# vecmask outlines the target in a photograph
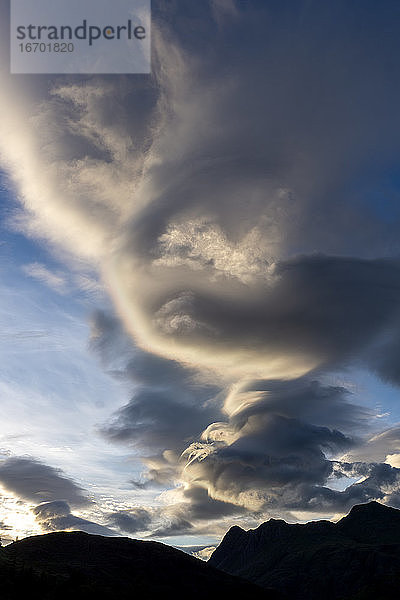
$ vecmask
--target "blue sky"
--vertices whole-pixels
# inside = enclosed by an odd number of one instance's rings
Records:
[[[111,487],[120,501],[130,491],[117,491],[127,486],[126,481],[133,474],[127,451],[105,445],[95,430],[109,414],[123,403],[129,391],[127,386],[117,381],[104,372],[97,358],[89,351],[90,319],[94,301],[101,302],[102,292],[82,292],[73,282],[73,274],[50,255],[42,245],[11,231],[3,224],[1,261],[2,279],[1,308],[1,361],[2,431],[1,446],[3,454],[32,455],[73,475],[83,486],[92,490],[101,486],[107,494]],[[38,263],[51,272],[58,271],[68,283],[59,292],[43,281],[27,274],[25,266]],[[3,206],[13,207],[14,199],[3,194]],[[30,533],[17,530],[17,535]]]
[[[153,69],[149,76],[10,76],[6,45],[2,46],[0,146],[1,239],[0,244],[0,393],[2,420],[0,448],[1,522],[4,540],[62,528],[163,540],[176,545],[213,545],[233,523],[250,528],[272,516],[291,521],[340,517],[356,503],[374,499],[393,506],[400,506],[400,351],[399,174],[397,164],[400,128],[399,37],[394,30],[398,3],[236,2],[232,0],[203,2],[153,3]]]

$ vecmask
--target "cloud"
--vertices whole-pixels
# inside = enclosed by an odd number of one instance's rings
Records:
[[[190,403],[186,404],[185,399],[174,396],[171,391],[156,387],[152,389],[144,388],[138,388],[129,404],[119,410],[113,421],[102,430],[108,439],[114,442],[124,442],[140,448],[161,451],[172,449],[179,451],[184,449],[188,441],[198,437],[210,421],[210,415],[215,412]],[[179,422],[175,417],[179,413]]]
[[[192,551],[192,555],[201,560],[207,561],[210,557],[216,548],[216,546],[210,546],[203,548],[200,550],[193,552]]]
[[[114,536],[118,535],[115,531],[107,527],[80,517],[73,515],[67,502],[58,500],[41,504],[35,507],[33,511],[38,522],[45,531],[74,530],[78,530],[97,535],[110,536]]]
[[[145,467],[141,480],[132,480],[131,483],[134,488],[143,490],[161,487],[168,487],[173,486],[176,482],[180,480],[179,454],[173,450],[165,450],[161,453],[150,456],[142,456],[141,461]]]
[[[377,46],[369,34],[388,30],[387,16],[363,12],[364,28],[340,27],[334,32],[341,42],[334,50],[318,34],[330,13],[337,11],[335,23],[349,22],[349,8],[339,3],[335,10],[322,6],[308,14],[311,22],[304,32],[294,16],[252,5],[246,10],[230,2],[211,2],[194,11],[180,2],[167,10],[155,3],[154,77],[137,80],[92,78],[83,87],[77,79],[54,83],[47,94],[39,83],[29,106],[30,121],[26,121],[23,97],[13,79],[5,86],[4,160],[17,181],[24,210],[18,222],[33,234],[44,237],[101,268],[125,324],[142,347],[177,360],[241,374],[277,378],[296,377],[329,360],[348,359],[376,339],[399,317],[396,312],[398,264],[369,261],[371,254],[386,255],[390,243],[395,249],[397,233],[352,191],[356,179],[365,189],[377,187],[383,163],[393,150],[396,138],[399,84],[392,79],[382,81],[382,70],[376,66],[394,55],[398,39],[385,35],[385,43]],[[195,39],[188,45],[185,26],[192,18],[210,41],[207,52],[199,53]],[[379,148],[375,169],[369,169],[369,147]],[[244,29],[252,32],[252,43],[239,50]],[[376,106],[385,105],[384,116],[377,127]],[[355,278],[353,293],[347,298],[348,281]],[[324,271],[326,291],[319,282]],[[366,303],[357,311],[365,291]],[[320,258],[309,256],[318,249]],[[334,308],[343,303],[341,314]],[[337,18],[345,10],[346,19]]]
[[[93,503],[87,496],[84,490],[72,480],[64,475],[60,469],[56,469],[35,459],[26,457],[10,457],[0,463],[0,482],[6,489],[16,495],[20,500],[39,504],[32,509],[38,523],[45,531],[67,530],[72,529],[100,535],[119,535],[110,528],[89,520],[76,516],[71,512],[70,505],[80,508],[90,507]]]
[[[399,335],[399,322],[395,321],[390,326],[377,341],[369,351],[367,357],[368,366],[380,376],[384,380],[397,386],[400,384],[399,371],[400,366],[399,361],[400,342]]]
[[[22,265],[21,270],[30,277],[42,283],[59,294],[64,295],[69,294],[76,290],[93,297],[99,299],[104,292],[103,288],[98,280],[98,276],[94,273],[89,271],[85,271],[82,266],[75,261],[72,273],[68,273],[59,269],[54,271],[44,264],[36,262]]]
[[[389,122],[394,123],[399,86],[384,86],[392,117],[379,129],[372,114],[380,92],[363,93],[367,81],[359,76],[361,65],[369,64],[377,49],[365,37],[362,56],[353,54],[361,33],[340,30],[343,49],[321,46],[316,59],[313,33],[306,39],[289,18],[291,52],[274,30],[269,32],[266,11],[254,9],[241,15],[240,28],[251,21],[254,38],[234,70],[225,69],[233,55],[223,46],[236,27],[217,40],[209,53],[198,70],[185,55],[191,69],[185,83],[177,83],[173,69],[164,93],[174,109],[153,150],[156,159],[149,166],[141,193],[148,201],[140,215],[134,218],[109,268],[108,278],[121,315],[139,344],[180,360],[241,373],[272,377],[295,377],[332,360],[352,358],[385,332],[390,323],[397,322],[398,264],[385,265],[370,259],[371,243],[378,255],[387,255],[387,246],[365,236],[383,234],[384,223],[348,191],[356,171],[366,173],[365,136],[386,154],[394,147]],[[367,86],[382,76],[372,65]],[[320,8],[311,17],[315,24],[327,14]],[[367,103],[362,112],[355,109],[360,97]],[[276,71],[267,59],[272,45]],[[140,279],[140,292],[128,282]],[[285,17],[274,14],[275,26]],[[389,289],[384,290],[381,277],[386,277]],[[296,77],[284,77],[288,70]],[[311,256],[317,248],[321,256]],[[332,96],[338,102],[326,103]]]
[[[208,531],[208,524],[210,520],[216,520],[222,516],[234,514],[240,514],[241,510],[211,499],[204,490],[192,488],[185,494],[178,494],[175,502],[169,502],[168,493],[162,506],[138,506],[109,513],[107,519],[110,526],[124,533],[133,534],[139,534],[147,538],[162,538],[186,535],[192,535]]]
[[[184,516],[178,515],[172,513],[169,518],[167,516],[165,520],[168,521],[152,531],[151,536],[152,537],[160,538],[176,536],[191,533],[193,526]]]
[[[0,462],[0,483],[7,489],[26,501],[37,503],[40,502],[48,502],[58,500],[63,500],[75,506],[83,506],[91,503],[84,490],[71,479],[65,476],[60,469],[55,468],[45,464],[33,458],[27,457],[10,457]]]
[[[291,380],[249,380],[220,390],[218,403],[211,403],[212,411],[203,411],[198,401],[209,387],[194,377],[193,370],[171,361],[139,351],[130,345],[116,320],[102,313],[94,315],[92,346],[101,356],[105,365],[118,361],[115,373],[134,382],[136,390],[131,402],[117,413],[114,419],[102,429],[109,440],[132,444],[142,455],[145,470],[140,481],[134,481],[133,485],[139,490],[176,486],[162,495],[166,506],[163,514],[154,509],[150,516],[146,511],[146,527],[156,538],[201,531],[226,519],[253,514],[260,520],[269,514],[289,513],[293,511],[344,511],[355,503],[376,499],[395,501],[396,477],[392,481],[392,492],[388,487],[386,477],[388,465],[384,465],[379,477],[379,461],[383,462],[390,449],[396,447],[396,431],[382,435],[380,456],[363,453],[373,435],[374,412],[353,402],[351,392],[342,386],[325,385],[309,376]],[[186,390],[193,391],[194,381],[198,385],[197,410],[205,416],[201,420],[192,409],[191,395],[182,395]],[[343,490],[335,489],[335,482],[346,482]],[[191,441],[185,444],[184,435],[191,433]],[[184,403],[179,407],[176,398],[184,397]],[[158,454],[146,455],[146,450],[157,450]],[[175,414],[180,414],[181,423],[176,423]],[[124,512],[128,533],[129,519]],[[192,429],[205,424],[202,431]],[[326,281],[322,281],[319,286],[326,287]],[[362,482],[350,484],[362,478]]]
[[[141,508],[117,511],[109,514],[109,523],[114,527],[122,531],[133,534],[139,531],[147,531],[152,521],[152,515],[151,511]]]
[[[369,462],[385,462],[389,454],[394,457],[399,450],[400,444],[400,427],[397,425],[373,435],[357,448],[346,454],[346,460],[353,462],[358,462],[362,461]]]
[[[240,507],[209,498],[206,489],[193,485],[183,488],[179,486],[169,491],[163,493],[160,497],[161,502],[154,506],[137,506],[109,513],[107,517],[109,525],[125,533],[134,534],[138,533],[143,536],[153,538],[161,538],[202,533],[209,533],[209,522],[217,523],[220,518],[243,515],[246,511]]]
[[[210,425],[202,434],[202,441],[190,445],[184,453],[186,460],[182,475],[186,485],[185,495],[194,486],[202,488],[206,496],[254,512],[302,510],[340,510],[359,501],[388,498],[398,486],[397,470],[383,464],[347,463],[341,458],[346,452],[358,449],[364,441],[360,434],[370,415],[367,410],[350,402],[348,390],[335,386],[326,386],[306,378],[295,381],[255,381],[233,391],[225,403],[226,421]],[[343,492],[331,488],[333,478],[364,478],[363,482],[348,485]]]
[[[217,21],[222,20],[230,19],[239,17],[239,12],[237,8],[235,0],[211,0],[210,5],[215,17]]]
[[[359,481],[349,486],[344,491],[337,491],[324,488],[315,490],[313,497],[309,496],[307,500],[309,508],[320,506],[320,508],[332,508],[342,512],[346,512],[355,504],[363,503],[373,500],[380,500],[391,506],[399,506],[400,476],[400,469],[394,468],[389,465],[380,463],[367,463],[367,462],[347,464],[345,462],[335,465],[337,470],[336,474],[354,477],[360,477]]]
[[[98,311],[92,318],[92,328],[91,347],[101,358],[106,368],[114,375],[132,383],[134,391],[128,404],[117,411],[113,416],[101,429],[102,434],[111,442],[128,444],[140,453],[147,468],[145,480],[132,482],[135,487],[144,489],[154,484],[165,485],[174,481],[178,475],[179,469],[178,464],[180,455],[190,442],[198,438],[204,428],[220,414],[219,386],[210,383],[192,369],[186,368],[175,361],[165,359],[134,348],[116,319]]]
[[[38,79],[6,78],[2,87],[0,140],[2,159],[17,188],[20,207],[12,226],[68,252],[100,272],[126,330],[140,349],[131,347],[114,320],[98,313],[93,320],[92,344],[112,374],[132,383],[132,398],[101,429],[107,440],[130,445],[148,468],[136,486],[168,485],[176,506],[168,507],[167,521],[153,528],[158,535],[171,535],[195,529],[201,522],[252,511],[259,515],[268,510],[337,509],[364,498],[396,502],[397,469],[383,462],[396,453],[389,434],[374,443],[367,425],[372,415],[353,404],[346,390],[311,381],[321,373],[359,364],[398,384],[398,348],[400,341],[400,296],[398,186],[382,187],[382,180],[392,179],[393,156],[398,155],[400,83],[391,73],[398,71],[400,51],[395,5],[382,12],[342,2],[300,5],[291,12],[253,1],[244,6],[225,0],[205,3],[154,3],[154,70],[151,78]],[[39,487],[4,463],[0,468],[0,480],[29,500],[83,502],[83,492],[55,470],[31,461],[29,473],[44,473]],[[329,481],[349,477],[365,478],[341,490],[328,488]],[[365,450],[379,459],[341,459]],[[124,525],[136,527],[134,512]],[[72,519],[68,512],[56,518]]]
[[[22,266],[22,271],[29,276],[43,283],[58,293],[62,294],[66,292],[68,287],[65,275],[61,272],[52,272],[49,268],[42,264],[37,262],[28,264]]]
[[[133,511],[133,530],[137,530],[136,510],[139,510],[139,526],[150,532],[150,537],[163,537],[214,532],[227,527],[238,519],[247,520],[252,517],[252,526],[272,515],[285,515],[292,520],[297,512],[320,514],[344,512],[356,503],[377,499],[389,504],[397,505],[400,486],[399,470],[387,464],[365,460],[349,462],[348,455],[361,449],[371,428],[372,413],[363,407],[353,403],[351,393],[344,387],[326,385],[307,377],[290,381],[265,380],[251,381],[233,388],[226,398],[221,415],[225,420],[210,424],[203,432],[200,440],[189,445],[179,459],[174,455],[155,456],[144,460],[148,468],[141,488],[147,489],[152,481],[171,488],[160,495],[165,507],[149,509],[142,507]],[[122,530],[130,531],[129,511],[124,512],[118,527]],[[109,522],[117,525],[117,519]],[[176,487],[170,487],[173,480]]]
[[[158,350],[163,351],[163,344],[168,342],[174,348],[182,348],[181,359],[187,358],[207,367],[236,368],[237,374],[261,374],[273,378],[294,377],[317,367],[341,365],[353,361],[355,357],[370,361],[367,352],[393,329],[392,338],[398,337],[399,308],[399,265],[397,260],[372,260],[319,256],[297,258],[276,264],[274,282],[261,282],[250,286],[232,281],[211,285],[209,269],[187,276],[189,292],[179,292],[173,297],[170,285],[174,274],[164,270],[152,285],[152,297],[146,299],[146,314],[138,317],[139,321],[143,317],[147,324],[146,334],[154,341]],[[376,370],[382,369],[376,360]],[[166,279],[170,282],[163,288]]]

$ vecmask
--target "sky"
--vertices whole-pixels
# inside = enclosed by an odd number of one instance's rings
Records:
[[[9,75],[7,1],[1,0],[0,172],[1,232],[0,249],[0,526],[3,543],[29,535],[67,529],[156,540],[182,547],[214,547],[230,526],[255,527],[272,516],[296,523],[320,518],[337,519],[357,503],[375,500],[400,509],[400,166],[400,47],[398,2],[285,0],[154,0],[152,4],[152,71],[150,75]]]

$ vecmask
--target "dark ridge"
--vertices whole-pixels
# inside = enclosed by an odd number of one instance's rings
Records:
[[[280,596],[275,592],[268,593],[251,583],[225,573],[208,564],[172,547],[157,542],[133,540],[129,538],[96,536],[81,532],[58,532],[45,535],[30,537],[0,549],[0,580],[2,600],[21,600],[26,597],[30,600],[131,600],[135,598],[157,598],[164,597],[185,598],[219,598],[240,593],[244,597],[252,599],[277,600]]]
[[[353,507],[348,515],[342,519],[336,524],[336,528],[348,537],[358,542],[373,543],[378,540],[383,544],[400,543],[400,511],[376,502],[371,502],[366,504],[357,505]]]
[[[383,518],[389,518],[400,519],[400,510],[382,504],[376,501],[370,501],[370,502],[353,506],[349,513],[346,517],[343,517],[340,522],[354,518],[358,519],[361,515],[363,519],[367,516],[380,519]]]
[[[221,543],[211,556],[208,563],[231,574],[235,574],[266,588],[275,589],[291,600],[385,600],[398,599],[400,586],[400,511],[375,502],[353,506],[348,515],[335,524],[324,520],[300,524],[289,524],[284,521],[272,519],[253,530],[243,531],[236,527],[227,532]]]

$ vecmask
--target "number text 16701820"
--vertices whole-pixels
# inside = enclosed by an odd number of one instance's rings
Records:
[[[21,53],[36,53],[38,52],[43,53],[48,52],[59,53],[74,52],[74,44],[71,42],[54,42],[48,43],[40,42],[28,42],[26,43],[20,43],[19,46]]]

